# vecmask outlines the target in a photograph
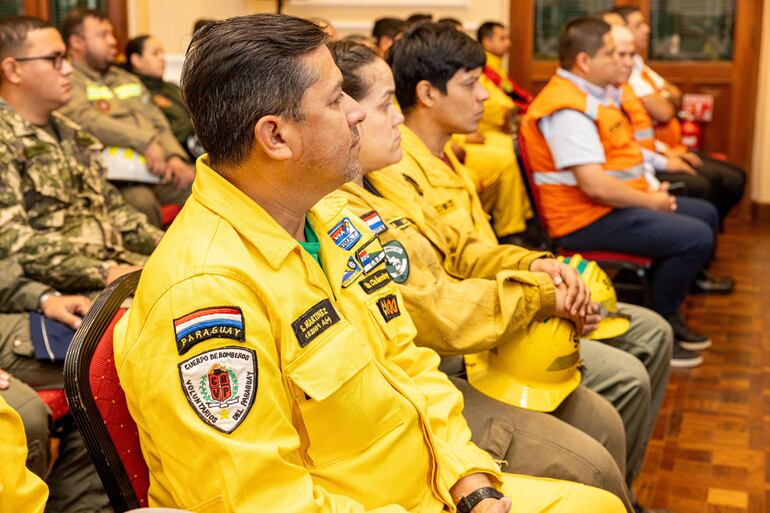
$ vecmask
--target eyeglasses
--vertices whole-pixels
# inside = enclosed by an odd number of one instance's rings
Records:
[[[15,57],[15,60],[22,62],[28,61],[41,60],[47,60],[51,62],[55,70],[61,70],[65,58],[65,54],[61,52],[57,52],[53,54],[46,56],[19,57]]]

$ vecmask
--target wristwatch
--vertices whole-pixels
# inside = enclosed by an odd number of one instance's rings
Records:
[[[503,494],[493,487],[483,487],[462,498],[456,505],[458,513],[468,513],[480,502],[485,499],[490,498],[499,499],[503,498]]]

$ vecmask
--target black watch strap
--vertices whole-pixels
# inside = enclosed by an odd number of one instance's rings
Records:
[[[503,498],[503,494],[493,487],[483,487],[469,494],[461,499],[457,504],[457,509],[458,513],[468,513],[480,502],[485,499],[490,498],[499,499]]]

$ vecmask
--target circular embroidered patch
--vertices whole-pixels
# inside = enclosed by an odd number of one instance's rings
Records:
[[[409,276],[410,270],[410,265],[408,253],[400,242],[394,240],[382,245],[386,256],[386,268],[391,277],[395,282],[400,284],[406,282]]]

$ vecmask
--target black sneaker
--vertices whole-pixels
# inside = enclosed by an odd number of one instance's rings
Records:
[[[706,336],[696,332],[687,327],[684,320],[681,315],[677,313],[671,316],[667,319],[673,330],[675,340],[685,349],[691,351],[701,351],[707,349],[712,346],[712,341]]]
[[[678,341],[674,343],[672,359],[671,358],[670,366],[674,368],[691,368],[699,366],[703,363],[703,358],[699,353],[682,348]]]
[[[728,294],[732,292],[734,288],[734,280],[730,277],[724,277],[716,275],[707,270],[702,270],[699,274],[694,283],[692,288],[694,292],[720,294]]]

